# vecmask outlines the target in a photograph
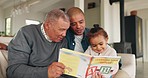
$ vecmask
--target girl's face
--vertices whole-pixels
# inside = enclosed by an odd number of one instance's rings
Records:
[[[105,36],[99,35],[90,39],[90,43],[92,50],[96,52],[97,53],[101,53],[105,51],[107,44],[108,38],[103,37]]]

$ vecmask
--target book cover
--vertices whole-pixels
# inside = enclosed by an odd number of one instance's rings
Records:
[[[78,52],[71,50],[63,48],[61,50],[60,48],[59,57],[58,61],[63,63],[66,67],[64,73],[64,74],[80,78],[91,78],[93,74],[93,73],[98,72],[99,72],[106,77],[109,76],[111,76],[113,72],[117,69],[116,66],[117,66],[119,61],[121,57],[119,56],[93,56],[79,52]]]
[[[119,56],[94,56],[93,55],[92,60],[86,73],[86,77],[84,78],[92,78],[93,73],[101,73],[101,76],[102,74],[104,78],[112,78],[110,77],[118,71],[118,65],[119,67],[118,63],[121,57]]]

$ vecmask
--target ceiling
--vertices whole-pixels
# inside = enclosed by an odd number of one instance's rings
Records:
[[[31,11],[40,12],[45,12],[45,13],[49,11],[50,9],[57,8],[61,8],[72,7],[74,4],[74,0],[0,0],[0,6],[2,9],[6,9],[12,7],[13,9],[14,5],[18,5],[26,3],[30,5],[31,7],[32,8],[34,9],[31,9]],[[126,2],[137,1],[135,0],[123,0]]]
[[[26,4],[26,3],[30,5],[32,9],[33,8],[34,8],[33,11],[34,11],[49,12],[47,11],[53,8],[62,8],[69,7],[73,6],[74,0],[0,0],[0,6],[2,9],[6,9],[12,7],[14,7],[14,4],[16,6],[22,4]]]

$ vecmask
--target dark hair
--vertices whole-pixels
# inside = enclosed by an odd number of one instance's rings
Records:
[[[88,37],[89,42],[90,40],[90,39],[99,35],[101,35],[105,37],[106,38],[108,38],[108,35],[106,31],[97,24],[95,24],[93,29],[92,27],[87,35]]]
[[[68,9],[67,13],[69,17],[71,17],[78,14],[83,14],[84,16],[84,13],[80,8],[76,7],[72,7]]]

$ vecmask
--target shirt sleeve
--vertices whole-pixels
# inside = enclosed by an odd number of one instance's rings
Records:
[[[38,66],[40,67],[29,65],[28,62],[29,64],[29,59],[31,51],[31,49],[25,36],[23,32],[21,31],[22,30],[18,31],[17,35],[11,40],[8,46],[8,63],[7,74],[7,78],[48,78],[48,73],[47,75],[48,69],[48,67],[44,66],[46,67],[42,67]]]

